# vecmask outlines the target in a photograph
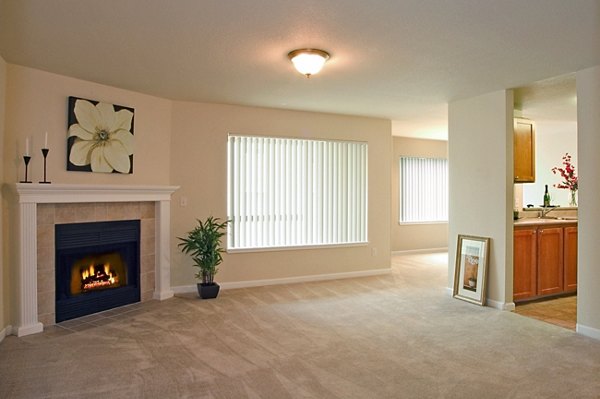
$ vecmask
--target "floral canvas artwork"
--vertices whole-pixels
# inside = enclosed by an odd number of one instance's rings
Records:
[[[74,97],[69,97],[68,108],[68,132],[67,171],[83,171],[105,173],[114,173],[133,174],[134,134],[134,109],[128,107]]]

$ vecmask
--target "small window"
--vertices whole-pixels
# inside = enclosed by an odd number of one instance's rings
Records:
[[[448,221],[448,164],[447,159],[431,158],[401,157],[400,162],[400,223],[436,223]]]
[[[367,164],[368,144],[363,142],[334,141],[230,135],[228,139],[228,218],[230,222],[228,230],[228,250],[350,244],[367,242]]]

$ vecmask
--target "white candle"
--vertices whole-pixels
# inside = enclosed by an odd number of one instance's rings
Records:
[[[46,130],[45,135],[44,149],[48,149],[48,133]]]
[[[25,156],[29,156],[30,154],[30,144],[29,137],[26,137],[25,146]]]

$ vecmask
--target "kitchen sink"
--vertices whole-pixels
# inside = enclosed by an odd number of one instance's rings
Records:
[[[538,217],[538,219],[543,219],[560,220],[571,220],[576,221],[579,219],[576,217],[563,217],[547,216],[547,215],[542,217]]]

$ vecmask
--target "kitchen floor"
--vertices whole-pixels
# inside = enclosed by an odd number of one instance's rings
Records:
[[[570,296],[538,302],[534,302],[517,305],[515,311],[518,314],[540,320],[566,328],[575,330],[577,318],[577,295]]]

